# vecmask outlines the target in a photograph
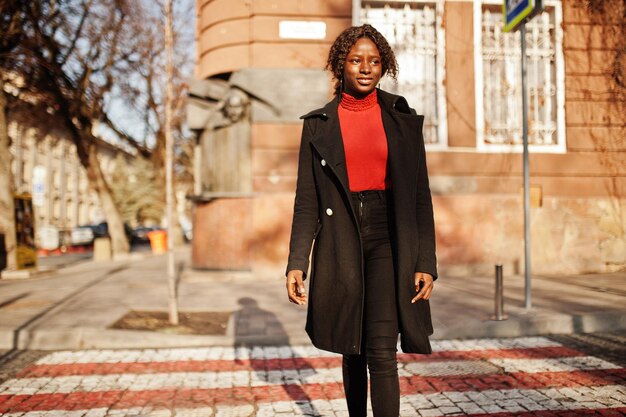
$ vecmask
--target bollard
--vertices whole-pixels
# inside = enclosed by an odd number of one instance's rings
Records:
[[[99,237],[94,240],[93,249],[93,261],[108,261],[112,259],[112,254],[111,239],[108,237]]]
[[[508,318],[504,313],[503,305],[504,301],[503,296],[503,266],[498,263],[495,267],[495,313],[492,317],[492,320],[500,321],[505,320]]]

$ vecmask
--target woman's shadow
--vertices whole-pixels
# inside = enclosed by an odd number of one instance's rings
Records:
[[[237,300],[241,308],[234,313],[235,353],[235,362],[240,365],[247,362],[251,369],[255,371],[258,379],[272,385],[280,384],[288,396],[299,408],[304,415],[322,416],[313,405],[309,396],[301,385],[306,383],[306,378],[317,373],[312,365],[302,357],[294,362],[295,353],[289,344],[289,338],[282,325],[274,313],[261,309],[255,299],[248,297],[244,297]],[[297,369],[284,370],[283,366],[292,366],[295,362]],[[266,355],[265,352],[275,350],[276,354]],[[262,354],[259,349],[264,349]]]

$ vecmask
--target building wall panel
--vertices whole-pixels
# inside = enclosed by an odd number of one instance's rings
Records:
[[[254,149],[252,153],[252,171],[253,175],[293,175],[297,172],[298,154],[297,150],[276,150]]]
[[[571,101],[566,101],[566,118],[568,125],[607,126],[605,125],[623,126],[625,121],[624,109],[624,105],[613,102],[599,101]]]
[[[297,176],[267,176],[255,175],[253,178],[253,188],[254,192],[263,193],[270,193],[274,194],[279,193],[286,193],[290,194],[293,200],[294,195],[293,194],[296,188]]]
[[[610,127],[606,126],[598,127],[579,126],[577,127],[571,126],[567,128],[568,148],[569,151],[596,151],[600,152],[607,151],[626,151],[626,126],[614,126]]]
[[[321,42],[325,43],[331,43],[345,28],[349,27],[351,23],[351,19],[347,18],[337,18],[327,17],[322,19],[309,16],[305,16],[301,18],[297,17],[269,16],[255,16],[250,19],[251,23],[252,37],[255,42],[274,42],[278,43],[287,42],[294,42],[290,39],[283,39],[279,37],[279,25],[281,21],[323,21],[326,25],[326,38],[319,40],[301,40],[299,42],[316,44]]]
[[[472,15],[474,6],[470,3],[461,3],[449,2],[445,4],[444,26],[455,29],[446,31],[446,92],[448,135],[448,145],[452,147],[458,146],[475,147],[476,119],[474,109],[475,90],[474,85],[474,71],[473,24]]]
[[[216,74],[231,72],[243,68],[250,66],[249,48],[248,45],[236,45],[233,46],[217,49],[200,57],[197,66],[196,75],[201,78],[208,78]]]
[[[591,101],[596,102],[600,101],[623,102],[626,100],[626,93],[622,91],[610,74],[605,75],[568,75],[566,83],[565,94],[566,100],[575,101]]]
[[[250,1],[244,0],[211,0],[201,5],[198,10],[199,19],[197,23],[200,33],[216,23],[234,19],[241,19],[248,18],[251,14]]]
[[[589,198],[606,197],[618,195],[626,196],[626,179],[606,176],[584,177],[540,176],[532,176],[530,182],[532,187],[541,187],[542,197],[570,197],[574,195],[580,198]],[[522,197],[523,179],[521,175],[513,176],[473,176],[465,177],[467,182],[471,184],[465,194],[517,194]],[[439,177],[435,176],[432,181],[435,185],[432,189],[433,193],[445,195],[463,194],[462,190],[458,192],[454,192],[452,187],[448,187],[444,193],[440,193],[437,185]],[[458,179],[464,177],[452,177]]]
[[[248,45],[251,41],[249,19],[236,19],[218,23],[204,30],[201,34],[199,41],[199,45],[203,55],[209,54],[214,50],[235,45]]]
[[[594,25],[568,24],[564,28],[564,36],[563,38],[564,48],[569,49],[590,50],[588,49],[606,50],[616,49],[619,45],[617,37],[609,35],[614,34],[621,33],[621,27],[618,25],[610,25],[604,26]]]
[[[251,46],[251,62],[253,67],[268,68],[275,68],[279,62],[281,68],[323,68],[325,64],[330,44],[322,44],[291,41],[293,42],[275,43],[256,43]]]
[[[352,8],[352,0],[258,0],[253,1],[253,14],[265,14],[279,16],[307,16],[324,17],[326,16],[351,18]]]
[[[587,51],[571,50],[564,50],[565,70],[566,76],[575,75],[590,75],[611,74],[613,71],[615,52],[611,50],[591,50]]]
[[[302,129],[302,123],[282,124],[258,123],[252,125],[252,147],[255,149],[271,149],[298,150],[300,145],[300,141]]]
[[[429,154],[427,158],[429,172],[434,175],[522,175],[522,153],[495,154],[464,152],[434,152]],[[531,176],[551,176],[555,175],[576,177],[609,175],[615,173],[604,168],[601,163],[602,159],[598,152],[571,152],[567,154],[530,154],[530,160]],[[626,176],[626,163],[617,168],[617,174]]]
[[[597,23],[598,19],[591,16],[588,12],[587,6],[591,2],[584,0],[564,0],[563,17],[564,22],[568,24],[590,24]],[[604,2],[599,2],[598,5],[602,6],[602,4],[611,5],[604,10],[610,9],[615,13],[607,13],[602,17],[603,21],[619,24],[623,21],[624,3],[619,1],[605,0]]]

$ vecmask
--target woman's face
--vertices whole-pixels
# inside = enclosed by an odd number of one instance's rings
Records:
[[[370,39],[366,37],[357,40],[350,50],[345,60],[343,76],[344,91],[349,94],[357,98],[365,97],[375,89],[382,75],[382,63],[379,51],[375,43]]]

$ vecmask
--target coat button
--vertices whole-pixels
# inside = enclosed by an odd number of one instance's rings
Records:
[[[326,210],[326,214],[329,216],[332,216],[333,214],[333,212],[331,208],[327,208]]]
[[[321,161],[321,165],[324,166],[326,166],[326,162],[323,158]]]

